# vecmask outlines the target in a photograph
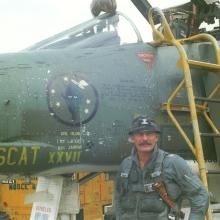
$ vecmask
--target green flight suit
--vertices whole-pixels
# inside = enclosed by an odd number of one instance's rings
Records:
[[[130,157],[124,159],[121,164],[119,172],[116,179],[115,204],[116,220],[169,220],[168,215],[171,211],[167,204],[161,199],[158,192],[152,191],[150,187],[151,183],[159,181],[163,181],[169,196],[176,204],[178,211],[180,208],[182,199],[185,198],[189,200],[191,208],[189,220],[204,220],[207,209],[208,209],[209,199],[208,193],[199,178],[194,174],[191,171],[184,159],[176,155],[167,153],[159,149],[156,145],[150,160],[145,165],[143,170],[141,170],[135,148],[134,147]],[[162,158],[161,155],[165,155]],[[128,175],[125,175],[127,171]]]

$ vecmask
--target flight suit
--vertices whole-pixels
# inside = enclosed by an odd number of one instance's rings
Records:
[[[189,220],[204,220],[206,211],[207,211],[209,202],[207,191],[198,177],[192,173],[185,160],[178,156],[173,154],[169,154],[161,150],[156,146],[150,160],[145,165],[143,170],[141,170],[137,154],[134,147],[130,157],[125,158],[121,164],[119,172],[116,179],[115,203],[116,219],[119,220],[169,220],[168,216],[172,212],[176,214],[180,208],[182,199],[185,198],[189,200],[191,208]],[[176,204],[175,212],[163,201],[158,192],[152,189],[152,183],[159,181],[163,181],[169,196]]]

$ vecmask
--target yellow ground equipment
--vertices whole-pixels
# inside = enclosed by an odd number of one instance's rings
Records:
[[[32,179],[30,183],[25,183],[25,179],[19,179],[9,182],[5,182],[0,185],[0,220],[29,220],[32,206],[30,205],[24,205],[24,197],[29,193],[34,192],[37,184],[37,179]],[[80,187],[80,196],[81,210],[79,215],[77,218],[80,220],[99,220],[103,219],[103,208],[104,206],[112,203],[113,183],[114,182],[106,180],[105,174],[100,174]],[[87,174],[81,172],[78,177],[81,178]]]

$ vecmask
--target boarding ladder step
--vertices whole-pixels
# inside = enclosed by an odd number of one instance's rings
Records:
[[[200,68],[212,71],[216,72],[215,71],[219,72],[220,70],[220,64],[216,64],[205,62],[193,60],[188,60],[188,64],[193,67],[198,68]]]
[[[214,133],[200,133],[201,136],[208,137],[213,137],[220,138],[220,134]]]
[[[195,97],[195,100],[198,101],[212,102],[215,103],[220,103],[220,99],[215,99],[204,97]]]

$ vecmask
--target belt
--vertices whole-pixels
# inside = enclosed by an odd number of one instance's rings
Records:
[[[138,185],[132,185],[131,187],[131,191],[136,192],[143,192],[147,193],[154,192],[155,190],[153,187],[154,183],[148,183],[150,184]]]

